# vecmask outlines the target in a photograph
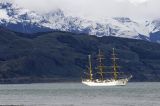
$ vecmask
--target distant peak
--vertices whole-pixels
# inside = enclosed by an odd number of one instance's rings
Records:
[[[1,0],[0,3],[1,4],[5,5],[6,4],[14,4],[14,1],[12,0]]]
[[[151,22],[151,23],[155,25],[156,27],[160,27],[160,19],[156,19]]]
[[[48,13],[46,14],[53,16],[60,16],[64,17],[64,13],[61,9],[57,9],[52,11],[51,11]]]
[[[117,20],[118,21],[123,23],[130,22],[131,22],[131,19],[127,17],[114,17],[113,19]]]
[[[0,2],[0,8],[6,8],[11,7],[16,4],[15,3],[13,0],[3,0],[1,1]]]

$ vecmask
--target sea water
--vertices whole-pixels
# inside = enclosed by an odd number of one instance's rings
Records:
[[[36,84],[14,84],[0,85],[0,105],[7,105],[38,106],[160,106],[160,83],[158,82],[147,82],[143,83],[129,83],[128,85],[124,86],[102,87],[89,87],[84,85],[80,83],[64,83]]]

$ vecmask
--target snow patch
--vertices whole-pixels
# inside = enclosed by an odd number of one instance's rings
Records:
[[[2,19],[9,20],[10,18],[8,15],[6,10],[2,9],[0,9],[0,19]]]

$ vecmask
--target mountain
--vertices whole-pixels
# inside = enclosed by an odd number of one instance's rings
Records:
[[[132,81],[160,81],[160,44],[156,43],[147,42],[147,41],[122,38],[107,36],[101,37],[91,36],[87,36],[84,34],[79,34],[64,32],[57,32],[59,31],[42,33],[32,34],[25,34],[17,32],[14,32],[4,28],[0,28],[0,83],[28,83],[37,82],[72,81],[80,81],[82,74],[83,76],[83,71],[88,63],[87,58],[88,54],[94,55],[92,59],[96,59],[95,55],[98,51],[98,48],[102,50],[106,58],[106,65],[111,67],[111,61],[110,59],[113,47],[116,48],[117,57],[119,57],[118,63],[121,67],[120,70],[126,73],[130,73],[134,76]],[[107,71],[112,71],[108,66]]]
[[[0,22],[1,26],[3,26],[14,31],[22,32],[27,33],[31,33],[42,32],[51,31],[51,29],[46,27],[46,26],[41,25],[47,23],[46,19],[45,21],[44,18],[40,15],[39,15],[36,13],[32,11],[27,10],[29,9],[24,9],[19,7],[15,4],[11,2],[3,2],[1,3],[0,4]]]
[[[14,31],[26,33],[30,33],[45,32],[56,30],[60,31],[64,31],[76,33],[84,33],[90,35],[95,35],[99,37],[106,36],[112,36],[128,38],[135,39],[141,39],[149,41],[158,42],[160,42],[159,31],[160,33],[160,19],[153,20],[149,21],[139,21],[124,17],[120,17],[108,18],[104,20],[93,20],[83,19],[78,17],[66,16],[63,12],[62,10],[58,9],[54,11],[44,14],[39,14],[33,11],[32,11],[22,8],[11,2],[3,2],[1,3],[0,4],[0,25]]]

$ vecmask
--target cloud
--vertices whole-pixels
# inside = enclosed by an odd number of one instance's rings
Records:
[[[75,16],[79,16],[87,18],[98,19],[110,17],[129,17],[137,19],[152,18],[159,18],[160,16],[158,10],[160,10],[160,0],[15,0],[16,3],[21,6],[38,12],[43,13],[55,10],[55,9],[59,8],[66,12],[65,13],[65,14]]]
[[[135,4],[139,4],[148,2],[150,0],[117,0],[115,1],[122,2],[129,2]]]
[[[148,2],[150,0],[130,0],[128,1],[134,4],[139,4]]]

